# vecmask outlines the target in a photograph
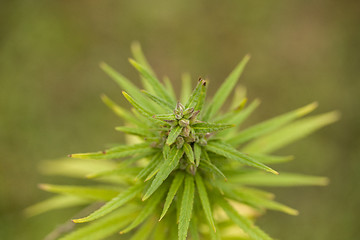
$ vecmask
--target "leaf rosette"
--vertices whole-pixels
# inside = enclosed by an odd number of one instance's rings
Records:
[[[41,184],[42,190],[60,194],[26,209],[27,215],[35,215],[50,210],[101,202],[105,204],[92,211],[72,220],[76,223],[92,222],[85,226],[63,235],[61,239],[103,239],[117,232],[121,233],[120,239],[180,239],[273,239],[253,223],[254,219],[268,209],[296,215],[296,210],[275,201],[273,194],[253,187],[256,186],[281,186],[326,185],[327,178],[288,173],[280,173],[268,166],[292,160],[293,156],[276,156],[271,153],[337,120],[338,113],[334,112],[303,118],[317,107],[316,102],[243,129],[241,125],[259,105],[259,101],[255,100],[247,106],[247,99],[242,88],[236,87],[238,80],[250,58],[246,55],[225,80],[211,100],[206,102],[207,81],[199,77],[193,92],[188,75],[183,75],[181,96],[176,97],[170,81],[166,77],[163,84],[158,80],[143,54],[139,45],[136,43],[131,46],[134,58],[129,60],[131,64],[140,74],[144,90],[141,90],[130,81],[105,63],[101,63],[101,68],[122,88],[124,96],[133,107],[130,111],[118,105],[106,96],[102,96],[103,102],[123,120],[124,124],[115,129],[132,137],[129,143],[98,152],[71,154],[69,158],[44,163],[42,169],[44,173],[91,179],[97,183],[92,186],[72,186]],[[235,87],[234,102],[226,113],[219,112]]]

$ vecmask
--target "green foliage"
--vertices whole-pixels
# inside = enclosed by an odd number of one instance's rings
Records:
[[[181,103],[177,101],[170,80],[165,78],[165,86],[159,81],[142,52],[139,43],[134,43],[131,48],[135,60],[129,60],[139,73],[145,90],[141,90],[129,80],[104,63],[100,67],[122,87],[124,96],[133,107],[133,111],[129,111],[119,106],[106,96],[102,96],[102,101],[124,121],[124,126],[116,127],[116,130],[135,137],[134,143],[118,145],[104,151],[73,154],[69,155],[70,159],[62,159],[45,163],[41,168],[45,174],[61,175],[72,177],[92,179],[87,186],[73,186],[41,184],[40,188],[58,195],[28,208],[26,212],[30,217],[50,210],[83,205],[93,202],[104,202],[101,207],[72,221],[76,223],[91,222],[65,236],[61,239],[103,239],[119,231],[123,234],[120,239],[140,240],[145,239],[194,239],[260,239],[273,239],[255,225],[253,217],[262,214],[268,209],[296,215],[296,210],[275,201],[272,194],[248,186],[289,186],[326,185],[328,181],[325,177],[306,176],[301,174],[279,173],[268,166],[292,160],[293,156],[278,156],[269,154],[337,120],[339,113],[333,112],[305,118],[301,118],[315,109],[318,104],[314,103],[247,128],[240,131],[240,126],[258,106],[260,101],[255,99],[246,107],[247,99],[243,88],[238,88],[231,108],[227,113],[217,114],[236,85],[240,76],[249,60],[249,55],[243,59],[224,82],[210,102],[206,103],[207,81],[200,78],[197,82],[195,89],[191,92],[191,77],[187,74],[183,74],[182,81]],[[240,228],[233,236],[223,235],[227,228],[236,226]],[[242,211],[243,204],[252,210],[250,215]]]

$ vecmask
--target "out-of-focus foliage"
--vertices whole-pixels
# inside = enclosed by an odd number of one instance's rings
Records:
[[[0,171],[0,236],[5,239],[39,239],[60,222],[66,221],[71,212],[61,211],[47,214],[45,223],[39,216],[26,221],[21,213],[25,207],[47,196],[39,191],[34,191],[37,182],[50,181],[38,176],[37,163],[43,159],[52,159],[75,151],[102,148],[104,142],[121,142],[121,137],[106,126],[117,126],[117,121],[103,106],[96,96],[103,92],[118,97],[118,89],[106,79],[97,66],[99,61],[104,60],[111,65],[124,70],[123,74],[134,79],[136,73],[127,66],[126,57],[130,55],[128,48],[130,41],[140,40],[157,73],[161,76],[167,73],[178,91],[181,71],[186,70],[193,75],[207,77],[213,86],[218,85],[241,55],[249,53],[253,56],[242,81],[249,89],[250,100],[255,96],[262,100],[261,110],[253,115],[252,122],[283,112],[293,106],[300,106],[315,100],[320,101],[323,111],[337,109],[342,112],[342,121],[295,146],[288,147],[278,153],[282,155],[294,154],[298,160],[282,166],[279,171],[297,168],[302,172],[328,176],[331,180],[329,187],[321,189],[274,190],[280,199],[287,199],[287,205],[296,205],[302,214],[294,219],[271,212],[258,223],[271,235],[281,239],[354,239],[360,233],[356,222],[360,195],[357,190],[359,162],[359,103],[358,99],[359,75],[359,1],[336,2],[324,0],[310,2],[298,1],[257,2],[245,1],[177,1],[42,1],[14,0],[1,2],[0,13],[0,136],[2,153]],[[277,223],[287,221],[286,229]],[[116,102],[125,103],[119,96]]]

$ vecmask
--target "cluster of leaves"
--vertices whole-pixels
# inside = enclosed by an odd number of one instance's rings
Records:
[[[244,129],[240,129],[241,125],[260,104],[257,99],[247,105],[247,98],[241,88],[237,88],[233,103],[227,113],[219,112],[234,88],[250,57],[245,57],[228,76],[210,102],[205,101],[207,86],[206,81],[200,78],[191,93],[191,80],[186,74],[182,79],[181,103],[177,101],[172,85],[168,79],[164,78],[165,86],[159,81],[146,60],[138,44],[133,44],[132,49],[135,60],[130,59],[130,63],[140,74],[144,89],[140,91],[133,83],[106,64],[101,65],[102,69],[124,89],[123,94],[133,108],[129,111],[117,105],[106,96],[101,97],[105,104],[124,120],[125,124],[115,129],[131,136],[127,144],[115,146],[107,150],[91,153],[71,154],[70,158],[46,162],[42,167],[43,171],[48,174],[90,178],[92,185],[76,186],[41,184],[41,189],[60,194],[26,209],[29,215],[35,215],[49,210],[100,202],[105,202],[102,206],[85,216],[73,219],[75,223],[92,222],[65,235],[60,239],[103,239],[117,232],[121,233],[120,239],[143,240],[180,239],[271,239],[271,237],[254,224],[254,219],[269,209],[296,215],[297,211],[274,200],[273,194],[251,186],[281,186],[324,185],[328,182],[326,178],[287,173],[279,173],[267,166],[292,160],[292,156],[275,156],[270,153],[307,135],[316,130],[337,120],[338,114],[333,112],[305,118],[301,118],[315,109],[318,104],[314,103]]]

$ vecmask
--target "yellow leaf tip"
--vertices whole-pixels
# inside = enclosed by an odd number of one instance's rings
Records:
[[[38,188],[43,189],[41,190],[46,190],[50,189],[50,186],[48,184],[40,183],[39,185],[38,183]]]
[[[102,69],[106,67],[108,65],[104,62],[102,60],[99,64],[100,68],[102,68]]]
[[[140,48],[141,46],[140,42],[137,40],[133,40],[131,43],[131,48]]]
[[[299,211],[294,209],[292,209],[291,214],[295,216],[298,216],[299,215]]]
[[[96,177],[96,174],[89,174],[85,176],[86,178],[91,179]]]

